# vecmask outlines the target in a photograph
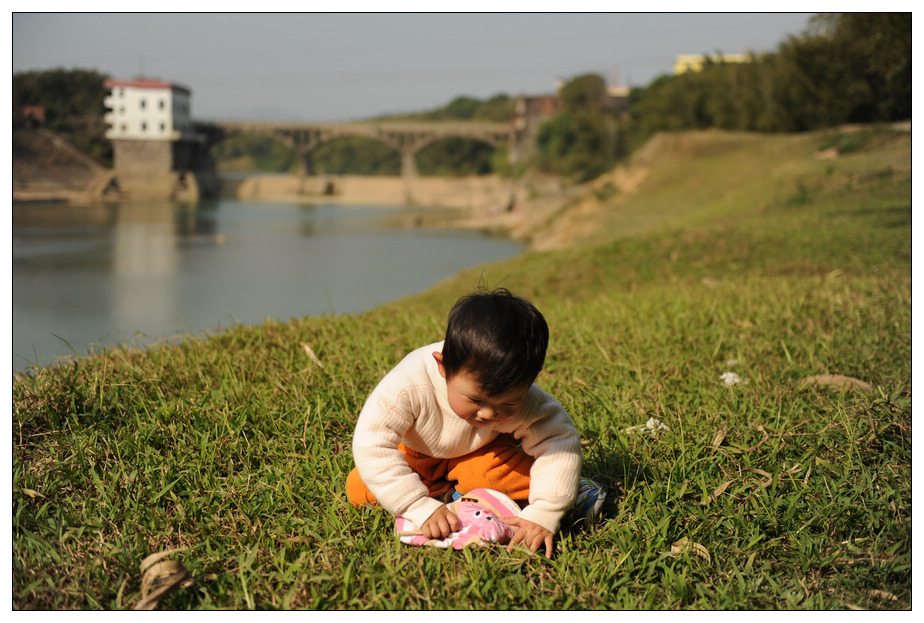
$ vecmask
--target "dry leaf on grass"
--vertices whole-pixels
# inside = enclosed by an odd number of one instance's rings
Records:
[[[868,383],[859,379],[836,374],[825,374],[808,377],[804,379],[800,382],[800,387],[808,387],[814,385],[822,385],[848,391],[856,389],[864,391],[872,391],[872,386]]]
[[[703,558],[708,562],[711,562],[711,556],[707,548],[700,544],[689,540],[689,539],[685,537],[673,543],[672,542],[670,556],[677,556],[686,551],[691,552]]]
[[[725,482],[715,489],[710,495],[707,500],[700,502],[700,505],[703,506],[714,500],[723,493],[731,484],[735,482],[734,480],[730,480]]]
[[[875,598],[882,599],[890,601],[897,601],[899,597],[894,594],[887,591],[876,589],[868,589],[866,592],[870,595]]]
[[[153,610],[161,600],[178,588],[190,587],[194,582],[190,573],[180,562],[173,560],[161,560],[167,556],[184,548],[168,550],[150,555],[141,562],[140,569],[142,580],[140,600],[132,609],[137,610]]]
[[[766,479],[757,483],[763,488],[768,488],[773,482],[773,475],[763,470],[752,468],[746,471],[749,471],[755,473],[764,477]]]
[[[307,343],[301,342],[300,344],[308,356],[316,365],[322,369],[324,369],[324,366],[318,358],[312,349]]]
[[[727,433],[727,424],[723,423],[717,432],[714,438],[710,447],[710,454],[714,454],[718,449],[721,445],[725,438]]]

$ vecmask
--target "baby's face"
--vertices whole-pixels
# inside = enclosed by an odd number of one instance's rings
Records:
[[[477,427],[487,427],[511,418],[517,414],[531,384],[504,392],[498,395],[491,396],[484,392],[474,376],[464,370],[447,380],[448,402],[454,413],[471,425]]]

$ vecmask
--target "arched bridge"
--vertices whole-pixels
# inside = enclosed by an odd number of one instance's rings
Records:
[[[339,137],[356,136],[378,140],[398,150],[402,156],[402,175],[406,178],[417,177],[416,157],[420,150],[435,141],[447,138],[462,138],[483,141],[495,146],[506,145],[510,161],[515,163],[519,152],[519,135],[513,124],[457,121],[441,122],[410,121],[406,122],[371,122],[312,124],[304,123],[252,122],[204,122],[196,124],[196,131],[206,135],[209,144],[214,144],[230,136],[242,134],[262,134],[277,137],[297,151],[303,174],[312,175],[311,155],[318,147]]]

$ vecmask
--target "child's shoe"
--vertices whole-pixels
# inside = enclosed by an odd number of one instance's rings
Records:
[[[606,494],[601,485],[582,476],[579,481],[578,493],[574,504],[566,516],[566,526],[580,526],[586,529],[591,529],[600,517]]]

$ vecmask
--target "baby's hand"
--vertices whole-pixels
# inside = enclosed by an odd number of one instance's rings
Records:
[[[461,523],[457,515],[450,511],[446,506],[442,506],[435,511],[424,523],[420,528],[422,535],[428,539],[443,538],[448,537],[452,531],[456,531],[460,528]]]
[[[544,543],[545,546],[546,556],[550,558],[552,554],[554,533],[553,533],[540,525],[530,521],[516,517],[509,517],[502,520],[509,525],[517,527],[517,531],[512,538],[506,551],[511,552],[517,543],[521,543],[533,552],[537,552]]]

